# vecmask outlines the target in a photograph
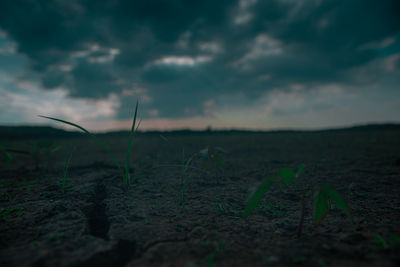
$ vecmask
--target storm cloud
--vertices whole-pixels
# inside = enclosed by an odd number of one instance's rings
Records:
[[[392,87],[399,83],[400,65],[400,2],[396,0],[391,1],[361,0],[342,1],[334,0],[244,0],[236,1],[220,0],[216,1],[154,0],[143,1],[121,0],[67,0],[1,0],[0,5],[0,30],[16,44],[15,53],[22,55],[28,59],[27,73],[40,80],[43,91],[64,88],[70,98],[99,100],[109,98],[111,94],[120,98],[120,104],[117,108],[117,118],[128,118],[137,98],[141,101],[144,117],[174,118],[211,115],[213,107],[226,105],[226,99],[235,95],[243,96],[242,102],[251,105],[273,90],[287,92],[295,89],[308,90],[333,84],[340,85],[345,89],[369,85],[383,79]]]

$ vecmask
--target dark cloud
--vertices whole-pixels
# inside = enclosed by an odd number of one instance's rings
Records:
[[[94,63],[90,63],[83,61],[76,66],[70,73],[71,80],[69,88],[74,88],[71,91],[71,96],[75,97],[98,98],[105,98],[108,96],[108,92],[113,92],[118,91],[120,87],[117,83],[117,76],[113,74],[111,67],[107,67],[99,64]]]
[[[190,1],[182,0],[151,0],[147,1],[117,0],[90,1],[69,0],[1,0],[0,5],[0,27],[17,45],[17,52],[30,59],[31,70],[41,77],[43,87],[50,90],[60,86],[67,87],[70,97],[104,99],[111,93],[121,94],[125,90],[146,89],[146,95],[150,100],[142,104],[146,110],[157,109],[161,117],[179,117],[201,115],[204,111],[204,102],[213,99],[218,102],[224,95],[240,93],[254,100],[271,88],[289,88],[291,84],[300,83],[310,86],[333,82],[337,83],[352,84],[359,82],[350,73],[383,57],[399,53],[400,33],[400,2],[396,0],[377,1],[373,0],[328,1],[306,0],[237,1],[219,0]],[[124,116],[138,95],[123,95],[120,116]],[[399,60],[395,59],[392,64],[395,71],[399,69]],[[375,45],[388,38],[394,39],[382,45]]]
[[[49,71],[43,74],[42,81],[43,87],[47,89],[53,89],[64,84],[66,80],[66,76],[64,72],[60,71]]]

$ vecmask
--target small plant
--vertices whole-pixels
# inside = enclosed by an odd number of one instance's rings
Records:
[[[65,192],[65,188],[66,189],[68,185],[66,184],[66,180],[68,172],[69,165],[72,157],[73,151],[76,149],[74,148],[70,153],[69,157],[66,160],[64,165],[64,169],[63,176],[61,180],[61,185],[63,192]]]
[[[203,170],[207,169],[213,164],[219,168],[223,168],[226,166],[221,159],[221,154],[226,153],[224,149],[220,147],[216,147],[212,148],[207,147],[195,153],[185,161],[184,149],[182,155],[181,171],[182,177],[181,203],[184,204],[185,191],[191,176],[185,174],[189,168],[198,169],[190,165],[196,157],[200,157],[203,162]]]
[[[184,209],[185,199],[187,186],[189,182],[192,174],[188,172],[189,169],[198,171],[208,173],[205,169],[207,169],[212,163],[219,167],[223,167],[225,166],[220,157],[222,153],[226,153],[222,148],[218,147],[211,149],[207,147],[191,155],[190,157],[186,158],[184,148],[182,151],[182,159],[180,164],[164,164],[158,165],[154,167],[156,169],[160,167],[181,167],[181,182],[180,199],[180,203],[182,207],[182,211]],[[193,165],[194,161],[199,159],[202,160],[203,168],[199,168]],[[162,136],[162,139],[166,138]]]
[[[129,139],[126,157],[125,171],[118,162],[108,146],[103,142],[95,135],[87,130],[83,127],[77,124],[56,118],[39,115],[37,116],[44,118],[63,123],[74,127],[79,129],[88,135],[96,141],[108,154],[116,166],[120,171],[122,175],[124,183],[129,185],[133,182],[130,176],[130,161],[131,149],[133,138],[138,129],[140,124],[140,120],[136,127],[136,122],[138,106],[138,101],[136,104],[134,116]]]
[[[377,234],[374,235],[374,238],[372,248],[377,251],[381,250],[390,249],[400,249],[400,237],[397,235],[393,233],[390,233],[388,239],[386,240],[381,236]]]
[[[12,156],[9,154],[3,146],[4,145],[0,144],[0,153],[1,161],[2,161],[8,166],[12,164],[13,160]]]
[[[221,155],[226,153],[226,152],[223,148],[219,147],[217,147],[211,148],[207,147],[201,150],[200,150],[199,154],[202,158],[204,162],[204,169],[206,169],[210,167],[210,165],[214,164],[217,167],[224,168],[225,166],[224,162],[221,159]]]
[[[45,168],[49,166],[49,162],[51,158],[52,154],[59,150],[61,147],[52,142],[48,141],[39,141],[37,142],[33,142],[29,143],[30,147],[30,149],[28,152],[34,161],[36,170],[40,170],[40,164],[43,163],[45,164]]]
[[[181,201],[182,209],[184,208],[185,198],[185,193],[187,185],[191,177],[191,176],[186,174],[189,167],[195,155],[193,155],[190,157],[185,161],[185,157],[184,148],[182,151],[181,176]]]
[[[29,142],[27,150],[21,149],[15,149],[0,145],[0,150],[1,160],[5,162],[8,166],[13,163],[13,159],[12,154],[18,154],[26,156],[31,157],[34,162],[36,171],[40,169],[41,165],[44,165],[44,167],[48,167],[50,162],[51,157],[54,152],[58,151],[61,147],[57,145],[50,141],[39,141],[35,142]]]
[[[350,209],[348,205],[341,195],[330,185],[326,183],[323,183],[315,187],[313,198],[313,211],[314,227],[317,227],[326,216],[331,207],[331,203],[335,203],[338,208],[348,215],[350,215]],[[305,166],[301,165],[296,173],[291,168],[281,168],[279,175],[268,178],[263,181],[249,200],[242,215],[246,219],[253,210],[254,210],[265,194],[275,182],[279,182],[282,189],[286,189],[292,184],[295,179],[299,177]],[[304,221],[306,197],[311,195],[311,190],[308,191],[304,190],[300,190],[293,184],[294,191],[301,203],[301,213],[297,233],[297,237],[301,236]]]

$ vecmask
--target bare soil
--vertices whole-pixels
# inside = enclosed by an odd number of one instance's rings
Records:
[[[138,135],[134,141],[132,153],[132,175],[136,181],[130,186],[124,184],[121,174],[102,148],[85,136],[72,138],[59,138],[52,140],[61,146],[60,151],[40,156],[38,167],[32,157],[22,154],[13,154],[15,161],[11,166],[0,165],[0,266],[115,266],[368,266],[400,266],[400,250],[389,238],[394,234],[400,236],[400,130],[352,130],[317,132],[164,134]],[[301,238],[296,237],[300,214],[300,201],[292,190],[281,190],[277,184],[265,196],[255,211],[246,220],[240,216],[251,194],[266,177],[276,174],[283,167],[297,168],[301,163],[307,166],[295,183],[298,188],[307,191],[320,182],[328,182],[346,199],[351,208],[350,218],[334,206],[325,219],[317,228],[313,227],[312,208],[312,197],[307,198],[304,228]],[[183,154],[186,160],[206,147],[221,147],[227,152],[219,156],[225,167],[211,165],[204,169],[205,160],[195,156],[184,174],[181,165]],[[128,136],[121,134],[112,136],[101,136],[102,140],[110,146],[123,166]],[[75,146],[66,181],[68,186],[64,189],[60,182],[63,176],[65,161]],[[25,150],[28,142],[38,142],[42,140],[9,140],[8,145],[14,149]],[[182,198],[182,184],[186,184],[183,203]],[[387,242],[378,243],[377,234]]]

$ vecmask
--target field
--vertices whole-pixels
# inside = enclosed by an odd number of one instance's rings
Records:
[[[130,162],[130,181],[129,185],[106,151],[89,137],[84,135],[54,135],[50,133],[45,136],[2,138],[2,160],[0,167],[0,266],[9,266],[254,266],[400,266],[400,127],[360,127],[354,129],[308,132],[186,132],[137,134],[133,141]],[[315,185],[327,182],[343,197],[350,208],[350,217],[336,203],[329,202],[329,212],[317,227],[314,226]],[[295,172],[302,164],[306,167],[291,185],[283,190],[278,183],[273,184],[250,214],[245,219],[242,214],[251,197],[265,179],[278,174],[282,168],[292,168]],[[129,133],[117,133],[98,136],[102,141],[109,146],[117,161],[125,167]],[[294,188],[304,192],[304,223],[301,236],[297,235],[302,208],[301,201]]]

